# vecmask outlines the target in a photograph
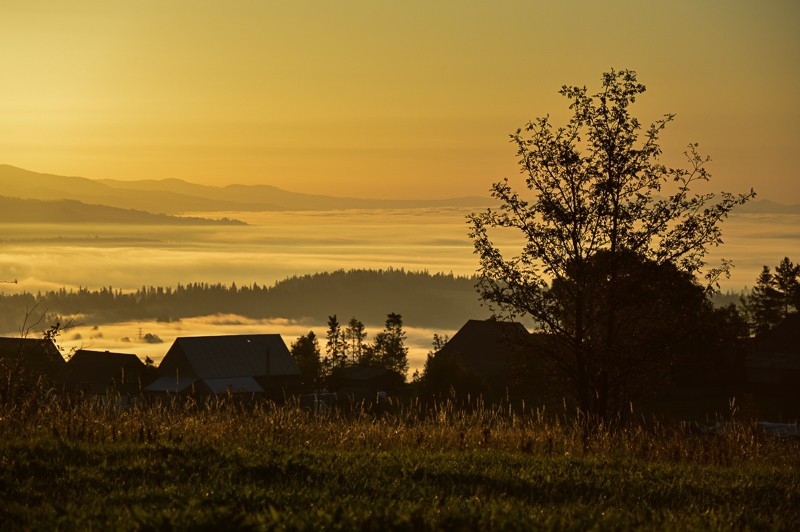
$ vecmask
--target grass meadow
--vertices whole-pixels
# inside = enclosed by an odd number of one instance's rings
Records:
[[[395,405],[380,417],[363,411],[350,415],[312,416],[292,405],[248,404],[222,400],[202,405],[189,402],[143,405],[123,409],[95,400],[71,401],[31,401],[3,408],[0,424],[0,529],[76,530],[107,529],[375,530],[655,529],[800,529],[800,440],[765,437],[752,425],[734,420],[719,434],[704,434],[695,426],[638,422],[614,431],[598,429],[586,438],[577,424],[536,412],[516,412],[486,406],[463,411],[446,402],[433,410]]]

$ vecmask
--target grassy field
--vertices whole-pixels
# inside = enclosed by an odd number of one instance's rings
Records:
[[[0,425],[0,529],[151,529],[155,528],[404,530],[437,529],[710,529],[800,529],[800,441],[766,438],[746,423],[734,423],[727,432],[714,435],[701,434],[689,426],[663,426],[641,423],[613,433],[599,430],[585,440],[574,425],[532,414],[515,414],[487,409],[465,413],[446,405],[428,416],[410,407],[385,416],[311,417],[291,406],[239,406],[224,402],[212,405],[146,406],[123,411],[97,404],[30,403],[3,410]]]

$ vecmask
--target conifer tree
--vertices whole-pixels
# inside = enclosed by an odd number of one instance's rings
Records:
[[[791,313],[798,311],[798,293],[800,293],[800,266],[795,266],[789,258],[785,257],[775,268],[774,274],[768,266],[764,265],[750,296],[746,298],[744,302],[754,333],[759,336],[770,330],[784,319]]]
[[[786,256],[781,261],[775,268],[774,279],[775,287],[780,294],[782,306],[782,312],[784,318],[793,312],[800,310],[796,304],[799,290],[800,292],[800,264],[796,265]]]
[[[369,355],[365,342],[367,337],[366,329],[364,323],[359,320],[355,317],[352,317],[344,331],[344,347],[348,363],[353,364],[365,364]]]
[[[324,376],[328,376],[335,369],[343,367],[347,365],[347,357],[345,349],[344,338],[343,332],[335,314],[328,318],[328,330],[326,336],[326,355],[323,359],[322,364],[322,372]]]
[[[405,377],[408,370],[408,349],[404,344],[407,335],[403,329],[402,315],[390,312],[387,316],[384,330],[376,334],[371,350],[372,357],[374,360],[374,364],[386,369],[399,373]]]
[[[313,331],[309,331],[306,335],[300,336],[291,346],[291,353],[300,370],[304,386],[309,391],[317,388],[321,382],[322,372],[322,363],[318,339]]]

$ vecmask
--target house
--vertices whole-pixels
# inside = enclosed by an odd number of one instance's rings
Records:
[[[36,380],[41,379],[52,380],[57,376],[65,364],[65,360],[52,340],[27,338],[16,338],[0,337],[0,371],[4,378]]]
[[[145,392],[205,395],[228,394],[253,394],[279,400],[296,390],[300,382],[300,371],[284,341],[279,334],[186,337],[177,338],[159,365],[156,380],[145,388]]]
[[[70,393],[82,393],[98,395],[103,395],[112,392],[131,395],[140,394],[146,382],[146,367],[137,356],[132,354],[79,350],[70,359],[65,365],[58,378],[58,382],[63,386],[64,390]]]
[[[13,338],[0,338],[0,402],[12,401],[16,398],[27,395],[32,391],[49,389],[65,362],[59,350],[51,340],[47,339]]]
[[[482,396],[492,399],[500,399],[505,397],[515,381],[515,364],[526,350],[531,336],[522,324],[514,322],[505,322],[494,320],[469,320],[428,362],[426,375],[428,395],[442,397],[452,392],[460,396]]]

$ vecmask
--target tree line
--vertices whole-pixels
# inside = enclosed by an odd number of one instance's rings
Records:
[[[405,378],[408,371],[408,349],[405,345],[406,335],[401,314],[389,313],[386,317],[384,330],[377,333],[371,343],[367,341],[368,336],[363,322],[353,316],[345,325],[341,324],[335,314],[328,317],[325,350],[325,355],[321,353],[318,336],[311,330],[291,344],[291,352],[301,371],[306,388],[310,391],[323,389],[325,381],[339,370],[353,366],[377,368],[391,371]]]
[[[789,316],[800,312],[800,264],[794,264],[789,257],[785,257],[772,269],[765,264],[750,295],[743,295],[741,299],[742,307],[754,334],[759,335],[766,333],[779,324]]]
[[[289,277],[270,286],[256,284],[246,285],[194,282],[171,287],[145,286],[133,291],[123,291],[112,287],[51,290],[37,293],[0,294],[0,329],[6,333],[18,331],[22,315],[32,308],[62,316],[81,315],[81,321],[87,325],[136,320],[174,321],[182,318],[230,312],[252,318],[308,318],[325,323],[331,310],[331,302],[335,302],[335,310],[342,315],[360,315],[367,324],[383,323],[387,301],[401,314],[412,317],[414,325],[454,329],[470,317],[488,315],[475,296],[475,278],[439,273],[418,272],[390,268],[385,270],[358,269],[346,271],[342,270]]]

